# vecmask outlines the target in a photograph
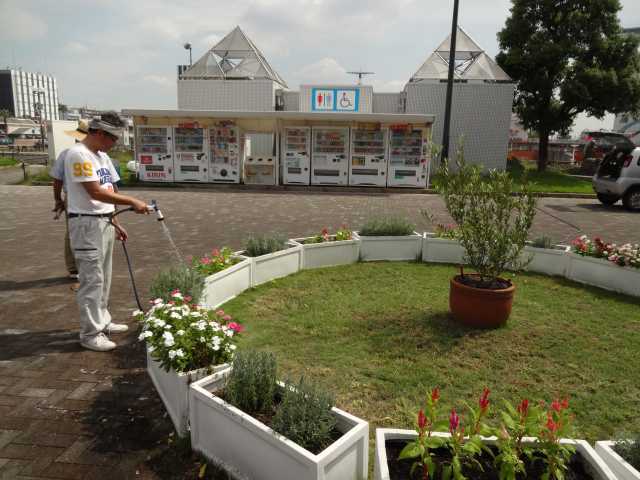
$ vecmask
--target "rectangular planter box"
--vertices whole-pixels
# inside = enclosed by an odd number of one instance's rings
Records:
[[[288,240],[287,245],[290,247],[277,252],[256,257],[249,257],[252,264],[252,286],[256,286],[269,281],[286,276],[299,271],[302,260],[302,246]],[[238,252],[243,254],[245,252]]]
[[[598,441],[595,445],[595,450],[617,477],[620,480],[640,480],[640,471],[639,471],[626,461],[617,453],[613,449],[615,442],[611,441]]]
[[[301,269],[307,269],[349,264],[355,263],[359,260],[360,248],[360,242],[358,239],[334,241],[310,244],[305,244],[302,242],[315,237],[305,237],[291,240],[302,247],[302,260]]]
[[[189,410],[189,385],[193,382],[209,375],[213,372],[229,368],[228,364],[214,366],[210,369],[205,368],[183,373],[177,373],[173,371],[167,372],[160,366],[160,363],[153,359],[147,350],[147,371],[158,393],[161,398],[178,434],[182,436],[186,435],[188,430]]]
[[[422,244],[423,236],[415,231],[412,235],[404,236],[360,236],[358,232],[354,232],[354,238],[360,240],[360,260],[365,261],[405,261],[409,260],[414,261],[419,260],[422,250]]]
[[[640,269],[619,266],[606,260],[590,257],[584,257],[572,252],[568,252],[569,262],[566,277],[575,281],[634,296],[640,296]]]
[[[413,430],[389,429],[380,429],[376,429],[375,462],[374,468],[375,480],[390,480],[385,446],[386,440],[411,440],[417,437],[417,432]],[[616,476],[598,455],[592,447],[585,440],[573,440],[565,439],[560,442],[572,444],[576,447],[576,453],[580,455],[583,460],[585,467],[594,478],[598,480],[616,480]],[[490,437],[483,440],[488,444],[495,443],[495,437]],[[449,433],[443,433],[437,432],[432,435],[448,437]],[[535,438],[525,438],[526,443],[535,443]]]
[[[368,473],[368,423],[336,408],[332,411],[337,419],[337,427],[344,435],[316,456],[275,432],[261,422],[230,405],[211,393],[222,387],[230,370],[225,370],[193,383],[190,389],[191,407],[190,411],[192,448],[238,477],[244,479],[279,480],[365,480]]]
[[[211,308],[216,308],[222,304],[230,300],[247,289],[251,287],[251,281],[252,263],[250,259],[241,255],[234,255],[234,258],[241,258],[240,262],[222,271],[206,277],[202,302],[201,303]]]
[[[432,233],[426,233],[423,240],[422,255],[422,262],[462,264],[466,263],[464,259],[465,251],[457,240],[434,237]]]
[[[522,260],[527,260],[531,259],[530,263],[525,268],[525,270],[550,275],[563,276],[566,274],[569,262],[569,258],[566,251],[567,247],[559,245],[549,249],[533,247],[526,245],[521,255]]]

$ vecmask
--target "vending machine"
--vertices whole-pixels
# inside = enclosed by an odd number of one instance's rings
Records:
[[[208,169],[209,165],[207,151],[207,146],[205,136],[205,129],[195,126],[183,127],[174,128],[174,177],[176,181],[206,182],[208,179]]]
[[[390,128],[390,134],[388,180],[387,185],[391,187],[426,187],[428,173],[427,171],[430,154],[429,149],[428,140],[425,129],[406,126],[399,128]]]
[[[387,186],[387,145],[388,133],[387,129],[369,130],[351,128],[351,165],[349,175],[349,185]]]
[[[283,132],[282,149],[282,165],[283,171],[282,176],[284,184],[310,185],[310,141],[310,127],[285,127]]]
[[[139,165],[138,171],[140,180],[147,181],[169,182],[174,180],[174,168],[172,132],[172,127],[154,127],[140,126],[137,128],[136,143],[136,158]]]
[[[239,183],[241,170],[240,160],[241,156],[240,136],[238,127],[231,122],[221,122],[217,125],[209,128],[209,141],[211,153],[208,176],[209,181],[216,183]]]
[[[245,133],[243,169],[244,168],[243,180],[245,184],[264,185],[276,185],[277,181],[277,157],[276,153],[275,134],[265,133]]]
[[[311,158],[311,184],[320,185],[348,185],[349,155],[349,127],[312,127],[313,146]]]

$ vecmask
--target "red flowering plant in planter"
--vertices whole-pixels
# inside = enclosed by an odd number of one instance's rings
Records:
[[[224,247],[221,249],[214,249],[210,254],[206,254],[200,257],[191,257],[191,268],[204,275],[211,275],[227,268],[239,262],[240,260],[233,257],[233,251],[228,247]]]
[[[352,240],[352,233],[344,223],[336,232],[334,235],[331,235],[328,228],[323,228],[320,234],[305,240],[304,244],[311,244],[329,242],[333,241],[337,241]]]
[[[572,241],[573,252],[579,255],[605,259],[619,266],[624,266],[640,268],[640,245],[629,243],[619,246],[614,243],[609,243],[602,241],[599,237],[595,237],[592,242],[585,234]]]
[[[551,403],[546,415],[546,421],[539,434],[539,439],[540,443],[538,449],[541,453],[546,464],[546,471],[542,478],[543,480],[552,479],[562,480],[568,467],[567,465],[572,456],[575,452],[575,448],[571,445],[561,444],[559,439],[569,437],[570,426],[572,418],[568,409],[569,404],[567,399],[555,400]]]

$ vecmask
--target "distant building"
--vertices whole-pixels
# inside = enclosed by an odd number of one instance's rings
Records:
[[[27,72],[20,70],[9,69],[0,71],[0,109],[8,109],[15,118],[31,118],[39,121],[42,115],[43,121],[59,120],[57,84],[56,79],[52,76],[47,74]]]
[[[628,114],[624,113],[616,115],[614,122],[614,131],[625,133],[636,145],[640,145],[640,118],[634,118]],[[640,27],[631,28],[625,29],[626,33],[640,36]]]

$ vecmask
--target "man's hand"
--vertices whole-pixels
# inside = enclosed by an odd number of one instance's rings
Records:
[[[147,204],[144,202],[135,198],[132,198],[132,200],[131,205],[136,213],[141,214],[148,214],[150,213],[147,207]]]
[[[62,214],[65,210],[65,205],[63,200],[61,199],[55,201],[54,209],[51,211],[55,213],[54,219],[59,219]]]
[[[126,242],[128,238],[128,235],[126,231],[122,226],[115,224],[113,224],[115,228],[116,232],[116,238],[122,242]]]

